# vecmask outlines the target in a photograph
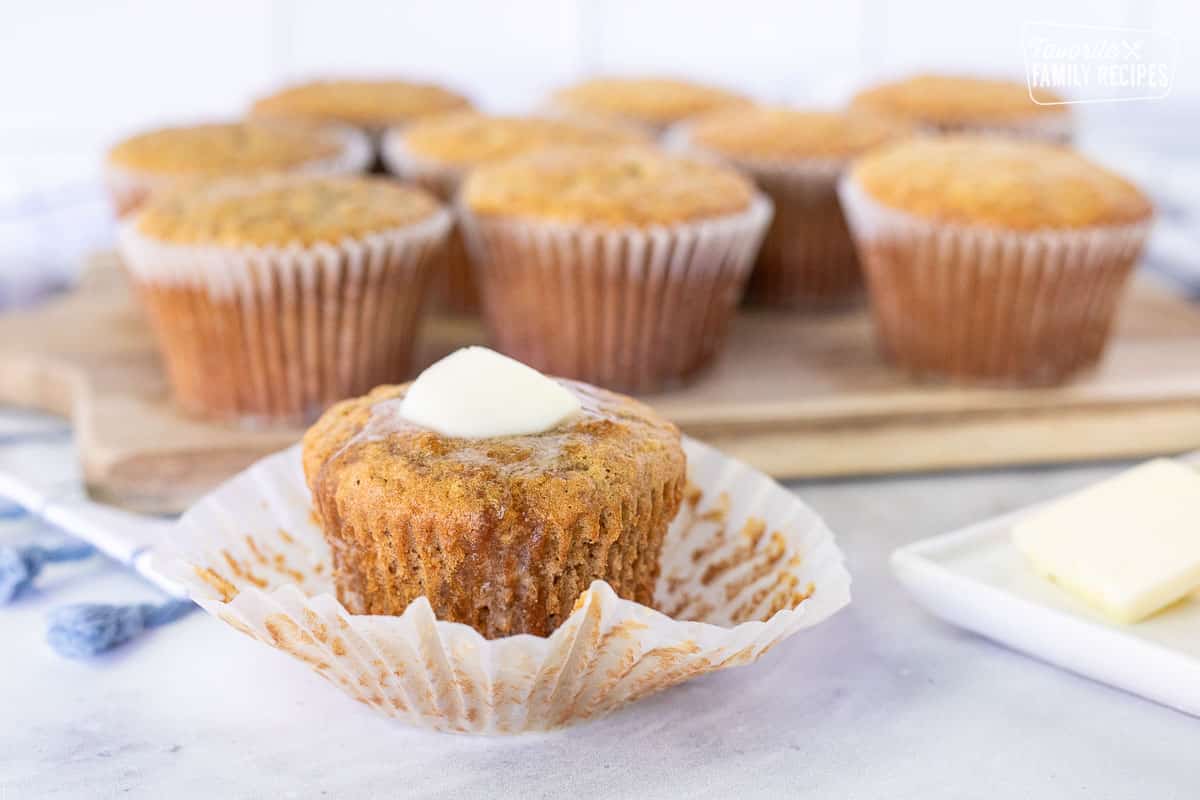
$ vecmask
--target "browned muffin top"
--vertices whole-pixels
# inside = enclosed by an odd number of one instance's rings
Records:
[[[1061,102],[1061,97],[1046,89],[1036,89],[1035,96],[1039,102],[1032,101],[1026,84],[1013,81],[942,75],[919,75],[900,81],[878,85],[858,93],[851,102],[854,107],[892,115],[918,122],[927,122],[936,124],[1001,123],[1017,121],[1031,117],[1067,114],[1066,105],[1044,105]]]
[[[581,412],[547,431],[534,434],[478,439],[448,437],[410,422],[400,415],[400,405],[410,384],[378,387],[367,395],[340,403],[329,409],[303,437],[303,464],[310,486],[326,467],[347,468],[356,464],[379,482],[427,493],[428,509],[461,507],[464,493],[489,503],[519,491],[527,497],[547,496],[533,490],[537,484],[565,484],[584,479],[597,487],[627,482],[654,465],[673,463],[681,469],[683,459],[678,428],[635,399],[562,378],[559,382],[580,397]]]
[[[671,78],[627,78],[609,77],[591,79],[557,91],[551,99],[555,106],[586,114],[616,117],[648,123],[657,126],[669,124],[685,118],[733,105],[749,105],[750,101],[745,97],[721,88]]]
[[[648,143],[645,135],[632,128],[600,122],[557,118],[498,116],[466,113],[445,116],[415,123],[403,131],[404,146],[415,157],[461,167],[473,166],[552,146],[615,146]]]
[[[454,92],[436,85],[396,80],[332,80],[305,83],[285,88],[253,103],[251,114],[258,116],[344,122],[358,126],[377,127],[403,123],[425,116],[467,109],[472,106],[468,99]]]
[[[855,156],[886,141],[913,133],[913,125],[894,118],[862,111],[824,111],[781,108],[750,108],[716,112],[686,124],[688,140],[699,147],[733,159],[760,160],[843,159]]]
[[[708,219],[746,211],[754,199],[753,185],[733,169],[641,148],[545,150],[479,168],[466,180],[462,199],[476,214],[526,217],[586,224],[647,226]]]
[[[344,144],[334,131],[315,128],[298,129],[274,124],[240,122],[164,128],[135,136],[118,143],[108,154],[108,163],[121,168],[174,177],[186,176],[207,177],[280,172],[334,157],[343,152]]]
[[[334,243],[346,239],[401,228],[431,217],[440,205],[425,191],[386,180],[357,177],[339,177],[281,181],[253,188],[219,186],[168,192],[150,202],[136,218],[136,230],[149,237],[177,244],[279,246],[294,244]]]
[[[1130,223],[1149,219],[1153,208],[1146,197],[1135,185],[1064,147],[1028,141],[966,135],[937,138],[919,138],[885,146],[856,162],[850,175],[877,202],[926,218],[1025,230],[1075,228]]]

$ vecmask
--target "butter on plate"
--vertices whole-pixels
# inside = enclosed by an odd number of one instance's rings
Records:
[[[1013,542],[1040,575],[1071,591],[1114,622],[1136,623],[1200,588],[1200,472],[1180,462],[1158,458],[1053,503],[1013,526]]]

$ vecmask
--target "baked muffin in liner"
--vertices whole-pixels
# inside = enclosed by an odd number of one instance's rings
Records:
[[[720,124],[728,120],[735,126],[748,123],[750,115],[775,113],[835,117],[833,113],[767,109],[756,112],[728,112],[677,125],[667,134],[666,143],[670,148],[730,164],[749,176],[774,204],[774,214],[745,290],[746,303],[763,307],[820,309],[843,308],[861,299],[863,291],[862,272],[837,194],[838,180],[860,147],[846,143],[822,145],[830,153],[817,155],[789,153],[787,157],[725,153],[704,145],[693,135],[697,125]],[[865,114],[866,122],[879,127],[879,142],[913,131],[903,123],[877,119]],[[835,118],[849,120],[854,118],[840,113]]]
[[[335,153],[295,164],[283,169],[256,170],[240,174],[236,172],[217,172],[205,174],[166,173],[128,167],[116,163],[110,158],[105,161],[103,179],[114,210],[119,218],[124,218],[136,211],[155,193],[178,187],[188,182],[217,181],[231,186],[252,185],[263,180],[274,180],[283,176],[312,177],[359,174],[367,170],[373,161],[372,145],[365,134],[352,127],[330,123],[321,126],[321,131],[337,140],[341,148]],[[255,123],[268,126],[280,123]]]
[[[548,374],[560,375],[620,391],[635,393],[659,391],[687,380],[710,364],[722,345],[772,213],[771,201],[759,193],[744,212],[698,221],[648,227],[591,225],[528,218],[481,215],[460,203],[459,214],[483,298],[484,316],[491,340],[499,350]]]
[[[138,215],[121,226],[118,236],[121,256],[158,340],[175,402],[189,415],[255,424],[304,425],[337,400],[362,394],[374,386],[406,378],[431,270],[451,224],[450,212],[439,206],[430,216],[407,226],[329,242],[280,246],[178,244],[144,235],[136,227]]]
[[[830,531],[811,509],[768,477],[685,436],[690,488],[680,512],[666,535],[653,608],[619,598],[606,583],[597,580],[580,595],[570,616],[548,637],[523,635],[487,640],[469,626],[436,619],[426,598],[416,600],[399,616],[353,615],[335,598],[330,550],[312,517],[298,446],[268,457],[214,491],[185,514],[167,546],[155,555],[160,568],[179,580],[206,611],[240,631],[299,660],[357,700],[382,713],[420,727],[464,733],[507,734],[556,728],[604,714],[638,698],[718,669],[751,663],[784,638],[821,622],[848,603],[850,580]]]
[[[877,338],[884,355],[915,376],[1026,385],[1055,384],[1098,362],[1105,349],[1122,294],[1137,262],[1150,229],[1150,221],[1070,229],[1014,230],[924,218],[880,204],[849,175],[840,180],[840,196],[865,270]]]
[[[393,129],[382,134],[380,147],[381,159],[387,172],[424,188],[448,203],[453,203],[463,176],[463,170],[418,159],[405,149],[401,130]],[[469,315],[478,313],[480,307],[479,294],[471,268],[465,244],[460,229],[455,225],[449,234],[435,277],[435,293],[445,310],[455,314]]]
[[[458,142],[465,131],[478,135],[480,140],[467,150],[471,157],[460,161],[441,160],[424,155],[407,144],[408,128],[390,129],[382,139],[381,156],[388,173],[423,187],[447,203],[453,203],[465,177],[474,168],[487,161],[501,160],[527,151],[568,144],[604,146],[647,143],[648,139],[637,129],[609,120],[586,121],[533,115],[521,116],[492,116],[476,114],[457,114],[445,116],[412,130],[414,134],[429,137],[452,129]],[[480,309],[480,297],[461,231],[456,228],[448,238],[444,262],[437,271],[436,295],[444,309],[452,313],[476,315]],[[498,138],[492,125],[498,127],[503,135]]]

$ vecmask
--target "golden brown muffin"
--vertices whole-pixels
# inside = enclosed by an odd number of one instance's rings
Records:
[[[902,118],[946,132],[981,130],[1023,133],[1035,138],[1065,141],[1070,139],[1070,115],[1061,97],[1045,89],[1036,89],[1034,103],[1027,85],[1013,81],[942,75],[919,75],[907,79],[875,86],[860,92],[852,100],[853,107]]]
[[[962,136],[939,139],[915,139],[890,146],[862,158],[853,169],[854,180],[877,202],[931,220],[1023,230],[1077,228],[1127,224],[1147,219],[1153,211],[1147,198],[1135,185],[1066,148],[1045,144],[984,137]]]
[[[244,245],[261,246],[311,245],[323,242],[332,243],[408,226],[429,218],[440,210],[437,201],[425,191],[382,179],[362,178],[329,178],[290,182],[278,182],[255,191],[171,191],[147,206],[134,222],[139,233],[165,243],[236,247]]]
[[[849,160],[885,142],[912,135],[915,127],[902,120],[862,111],[824,111],[781,108],[753,108],[717,112],[680,125],[677,136],[688,147],[729,162],[754,178],[775,204],[775,214],[747,288],[746,299],[753,304],[777,308],[840,306],[861,296],[862,273],[837,196],[837,181]]]
[[[729,168],[641,149],[545,150],[477,169],[466,181],[460,200],[462,222],[480,283],[487,329],[495,348],[544,372],[624,391],[652,392],[687,381],[708,365],[719,351],[771,214],[769,201],[754,190],[752,183]]]
[[[399,615],[418,597],[426,596],[438,618],[468,624],[490,639],[519,633],[547,636],[569,615],[579,594],[594,580],[606,580],[620,596],[651,606],[663,537],[681,502],[687,474],[678,429],[635,400],[581,384],[562,380],[581,399],[582,412],[544,433],[483,439],[450,438],[406,421],[398,412],[408,385],[378,387],[371,394],[333,406],[303,437],[303,464],[317,518],[332,549],[338,598],[352,613]]]
[[[406,378],[420,310],[430,271],[450,224],[449,216],[428,193],[387,181],[348,177],[268,182],[250,187],[222,184],[168,193],[154,200],[121,230],[120,251],[157,336],[176,403],[195,416],[295,424],[309,421],[330,404],[381,383]]]
[[[123,215],[137,209],[153,192],[219,179],[255,179],[265,176],[296,174],[337,174],[360,172],[370,159],[368,146],[361,136],[343,128],[297,128],[262,122],[235,122],[164,128],[134,136],[119,143],[109,151],[106,162],[109,185],[119,214]]]
[[[1067,149],[1028,141],[964,136],[902,142],[864,156],[846,176],[841,195],[864,264],[880,345],[895,362],[916,375],[975,381],[1029,384],[1055,384],[1096,363],[1104,351],[1123,290],[1138,259],[1149,227],[1151,207],[1143,194],[1127,182]]]
[[[645,134],[635,128],[611,123],[556,118],[503,116],[463,113],[417,122],[403,129],[389,131],[383,143],[383,159],[391,173],[425,187],[448,202],[452,202],[467,171],[472,167],[551,146],[615,146],[648,142]],[[446,248],[446,261],[439,272],[444,303],[448,310],[461,313],[478,312],[478,293],[461,236],[456,230]]]
[[[340,122],[372,130],[408,123],[422,117],[463,110],[471,107],[470,101],[461,95],[437,85],[396,80],[330,80],[309,82],[288,87],[255,101],[250,112],[255,116],[325,122]]]
[[[591,79],[555,92],[551,99],[551,105],[556,108],[589,116],[616,118],[645,125],[656,131],[684,119],[731,106],[748,106],[752,102],[744,97],[728,90],[677,79],[663,78],[626,78],[610,77]]]
[[[594,225],[643,227],[674,224],[735,214],[747,210],[755,195],[752,183],[730,168],[640,148],[624,148],[607,150],[577,149],[546,150],[480,168],[470,175],[463,189],[463,201],[476,215],[521,217]]]

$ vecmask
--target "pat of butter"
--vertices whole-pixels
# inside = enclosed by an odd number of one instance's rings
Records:
[[[558,382],[515,360],[483,347],[467,347],[454,352],[427,368],[411,385],[402,402],[399,414],[409,421],[447,436],[461,438],[487,438],[540,433],[549,430],[581,410],[577,396]]]
[[[1117,623],[1135,623],[1200,588],[1200,472],[1174,460],[1156,459],[1053,503],[1013,528],[1013,541],[1039,574],[1065,587]]]

